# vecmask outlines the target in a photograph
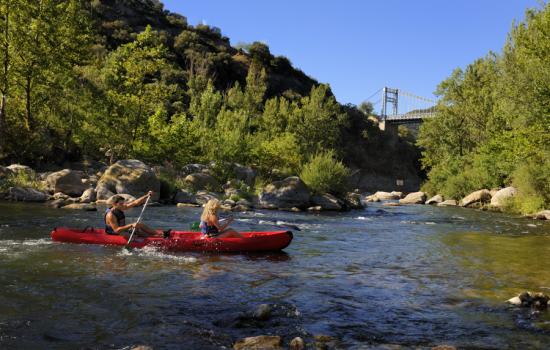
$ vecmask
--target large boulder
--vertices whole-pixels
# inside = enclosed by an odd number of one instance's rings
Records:
[[[240,165],[241,164],[235,164],[234,169],[234,174],[236,179],[245,182],[248,186],[253,186],[256,177],[256,173],[252,168]]]
[[[324,210],[333,210],[338,211],[342,210],[342,203],[339,199],[332,195],[327,193],[323,193],[325,194],[318,194],[311,196],[310,200],[313,205],[315,206],[319,206]]]
[[[491,200],[491,196],[490,191],[486,189],[482,189],[474,192],[470,194],[463,198],[460,202],[460,206],[465,207],[470,207],[485,203],[487,203]]]
[[[83,173],[81,172],[68,169],[63,170],[52,173],[47,176],[46,181],[50,190],[55,193],[60,192],[72,196],[81,196],[86,189],[86,185],[82,181],[83,177]]]
[[[22,187],[10,187],[7,192],[7,199],[16,201],[33,202],[44,202],[49,199],[49,195],[41,191],[32,188]]]
[[[298,177],[289,177],[283,180],[273,182],[264,187],[263,191],[260,192],[259,197],[259,203],[262,208],[270,209],[281,208],[290,208],[294,207],[305,208],[309,207],[310,198],[310,194],[308,189],[304,182]]]
[[[400,196],[396,193],[385,192],[381,191],[377,191],[374,195],[377,199],[381,201],[388,200],[395,200],[400,199]]]
[[[517,195],[517,189],[513,187],[508,187],[501,189],[498,191],[492,196],[490,204],[495,207],[500,207],[504,206],[506,202],[516,195]]]
[[[282,349],[282,340],[280,336],[273,336],[259,335],[261,336],[249,337],[245,338],[236,342],[233,347],[234,350],[271,350]]]
[[[145,195],[149,190],[154,192],[152,200],[158,201],[160,193],[160,183],[152,168],[138,160],[121,160],[110,166],[101,177],[96,188],[97,196],[98,200],[103,200],[107,199],[114,194],[129,194],[135,197],[139,197]]]
[[[442,196],[438,194],[439,195],[436,195],[426,201],[425,204],[430,205],[436,205],[443,202],[444,200]]]
[[[175,204],[182,203],[197,203],[196,198],[194,194],[188,191],[184,190],[177,190],[173,200]]]
[[[205,173],[194,173],[185,177],[184,182],[195,191],[204,190],[217,191],[220,187],[219,183],[212,175]]]
[[[404,198],[399,200],[400,205],[401,204],[423,204],[426,200],[427,196],[426,193],[422,192],[412,192],[414,193],[410,193]]]
[[[349,192],[344,196],[344,201],[349,208],[352,209],[363,209],[364,207],[363,203],[361,201],[361,195],[358,193],[353,192]]]

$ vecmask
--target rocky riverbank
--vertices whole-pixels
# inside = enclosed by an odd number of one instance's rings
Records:
[[[38,172],[27,166],[16,164],[0,168],[0,199],[27,202],[43,202],[56,208],[88,210],[96,210],[96,205],[105,204],[110,197],[117,194],[125,196],[128,201],[142,195],[150,190],[154,191],[153,202],[159,204],[186,206],[200,206],[206,203],[209,199],[216,198],[222,201],[222,210],[244,212],[256,208],[295,211],[343,211],[364,208],[359,192],[349,192],[339,198],[329,193],[313,193],[299,177],[285,177],[254,190],[256,173],[252,168],[234,164],[233,177],[224,184],[220,183],[209,166],[201,164],[190,164],[177,171],[160,166],[151,167],[138,160],[121,160],[110,166],[98,163],[79,169],[66,169],[50,172]]]

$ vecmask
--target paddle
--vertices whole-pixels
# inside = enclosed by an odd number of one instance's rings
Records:
[[[132,228],[131,234],[125,248],[128,248],[131,242],[136,229],[136,225],[140,222],[145,209],[147,207],[149,200],[151,197],[152,196],[148,195],[146,201],[143,206],[142,210],[135,224]]]

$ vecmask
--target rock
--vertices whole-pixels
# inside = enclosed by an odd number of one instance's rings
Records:
[[[252,207],[252,203],[246,199],[242,198],[243,199],[239,199],[236,203],[236,205],[241,205],[249,207]]]
[[[359,193],[353,192],[349,192],[345,195],[344,200],[345,204],[351,209],[363,209],[364,207],[363,203],[361,201],[361,196]]]
[[[84,191],[87,188],[85,184],[82,183],[83,175],[81,172],[74,171],[69,169],[65,169],[60,171],[52,173],[47,176],[46,181],[48,184],[49,189],[53,192],[61,192],[71,196],[81,196]]]
[[[395,200],[400,199],[400,196],[396,194],[387,192],[379,191],[375,193],[374,196],[381,201],[388,200]]]
[[[315,344],[315,348],[318,349],[328,349],[329,347],[334,348],[335,348],[337,344],[336,339],[330,336],[326,335],[316,335],[314,336]]]
[[[61,207],[64,209],[80,210],[87,211],[97,211],[97,209],[95,205],[94,204],[86,203],[74,203]]]
[[[56,192],[58,193],[54,193],[52,197],[55,200],[62,199],[66,200],[70,198],[70,196],[61,192]]]
[[[304,340],[300,337],[294,337],[296,338],[292,339],[289,345],[290,350],[304,350],[305,348],[305,344]]]
[[[475,203],[481,204],[489,202],[491,200],[491,196],[489,190],[485,189],[483,189],[474,192],[470,194],[463,198],[460,202],[460,206],[465,207],[472,207]]]
[[[153,347],[146,345],[137,345],[133,347],[129,350],[154,350]]]
[[[231,208],[231,210],[234,212],[246,212],[251,210],[252,209],[248,206],[240,204],[238,204]]]
[[[550,210],[544,210],[539,212],[535,214],[534,214],[533,218],[539,220],[550,220]]]
[[[396,191],[392,191],[390,194],[397,197],[396,199],[400,199],[403,198],[403,192]]]
[[[200,207],[200,205],[199,204],[189,203],[177,203],[177,207]]]
[[[271,307],[267,304],[260,304],[256,309],[253,314],[253,318],[264,321],[270,318],[271,314]]]
[[[539,292],[537,293],[527,291],[522,293],[517,296],[507,300],[507,303],[518,306],[526,307],[530,307],[541,310],[547,308],[550,300],[550,296],[544,294]]]
[[[305,208],[309,206],[310,196],[309,190],[303,181],[298,177],[289,177],[283,180],[277,181],[264,187],[263,191],[261,191],[258,197],[260,206],[266,209],[285,208],[298,207]]]
[[[220,189],[220,185],[218,181],[211,175],[204,173],[194,173],[185,177],[184,181],[185,181],[186,185],[190,186],[194,191],[201,190],[205,190],[216,191]]]
[[[179,203],[192,203],[196,204],[197,203],[196,198],[194,194],[188,191],[184,190],[177,190],[177,191],[174,197],[174,203],[178,204]]]
[[[183,177],[189,175],[189,174],[206,172],[208,171],[208,167],[206,165],[202,164],[188,164],[184,166],[183,166],[180,172],[180,173]]]
[[[449,199],[437,204],[437,206],[457,206],[458,204],[458,202],[457,201],[453,199]]]
[[[436,346],[431,348],[431,350],[457,350],[456,347],[449,345],[438,345]]]
[[[377,196],[373,195],[370,195],[365,197],[365,202],[380,202],[380,200]]]
[[[321,206],[323,210],[334,210],[338,211],[342,210],[342,203],[339,199],[332,195],[327,193],[323,193],[325,194],[317,195],[313,195],[310,199],[314,206]]]
[[[13,174],[13,172],[8,167],[0,166],[0,179],[3,178],[7,177]]]
[[[393,207],[397,206],[401,206],[401,204],[397,202],[386,202],[381,205],[383,206],[389,206]]]
[[[155,174],[153,169],[138,160],[120,160],[108,168],[100,179],[96,189],[97,199],[103,200],[108,198],[113,194],[129,194],[133,196],[138,197],[145,195],[149,190],[154,192],[151,200],[158,201],[160,193],[160,183]]]
[[[49,199],[49,195],[41,191],[32,188],[24,187],[10,187],[6,194],[6,199],[15,201],[32,202],[44,202]]]
[[[203,191],[198,191],[195,196],[196,198],[196,202],[199,204],[203,205],[207,203],[210,199],[219,199],[219,196],[215,193],[202,190]]]
[[[256,173],[252,168],[240,165],[241,164],[235,164],[234,169],[234,174],[236,179],[242,181],[248,185],[253,187],[256,176]]]
[[[59,198],[61,199],[56,199],[51,202],[48,203],[48,205],[54,208],[60,208],[70,203],[65,199]]]
[[[227,205],[231,207],[235,206],[236,204],[236,202],[230,199],[227,199],[223,201],[222,204]]]
[[[427,195],[423,192],[412,192],[414,193],[410,193],[404,198],[399,200],[400,205],[401,204],[422,204],[426,201]]]
[[[444,200],[442,196],[440,195],[436,195],[426,201],[425,204],[430,205],[436,204],[436,205],[443,202]]]
[[[33,169],[27,166],[18,164],[13,164],[7,167],[12,173],[17,174],[24,174],[30,177],[34,177],[35,175],[35,173]]]
[[[317,212],[322,211],[322,207],[320,206],[314,206],[307,208],[308,211],[313,212]]]
[[[233,349],[238,350],[274,350],[282,349],[281,344],[282,341],[280,336],[273,336],[259,335],[261,336],[248,337],[238,341],[234,344]]]
[[[492,197],[490,202],[491,206],[497,207],[501,208],[500,207],[504,206],[507,201],[508,201],[518,193],[517,189],[513,187],[507,187],[502,189],[501,189],[495,193]]]
[[[92,188],[87,188],[83,193],[80,198],[80,202],[83,203],[88,203],[95,202],[96,198],[96,193],[94,189]]]

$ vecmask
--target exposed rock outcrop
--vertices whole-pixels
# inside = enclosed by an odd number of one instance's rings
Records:
[[[6,199],[15,201],[34,202],[44,202],[49,199],[49,195],[41,191],[32,188],[24,187],[10,187],[6,194]]]
[[[425,204],[428,205],[436,205],[443,202],[444,200],[442,196],[440,195],[436,195],[426,201]]]
[[[516,188],[512,187],[507,187],[502,189],[501,189],[495,193],[492,197],[490,202],[491,206],[500,208],[504,206],[512,197],[516,196],[518,192]]]
[[[259,335],[261,336],[249,337],[245,338],[236,342],[233,347],[234,350],[277,350],[282,349],[282,340],[280,336],[273,336]]]
[[[310,199],[314,206],[319,206],[324,210],[338,211],[342,210],[342,203],[339,199],[332,195],[330,194],[327,193],[323,194],[310,196],[312,197]]]
[[[210,191],[214,190],[216,191],[220,189],[220,185],[218,181],[211,175],[206,173],[194,173],[185,177],[185,181],[186,185],[196,191],[201,190],[210,190]]]
[[[437,204],[437,206],[458,206],[458,202],[456,200],[452,199],[449,199]]]

